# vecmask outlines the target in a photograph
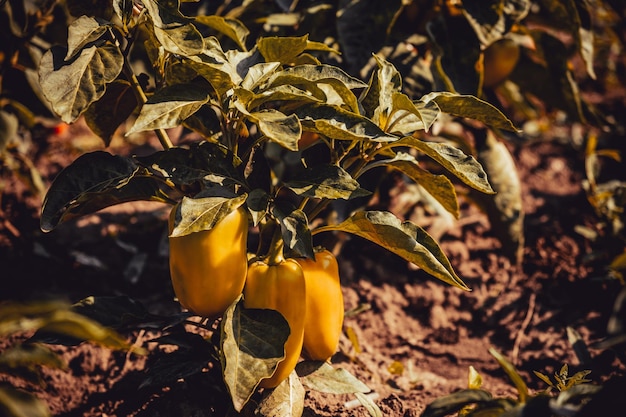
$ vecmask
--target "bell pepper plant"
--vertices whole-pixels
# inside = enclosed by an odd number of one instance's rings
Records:
[[[474,96],[436,91],[414,100],[402,92],[401,74],[386,60],[375,55],[377,67],[366,82],[322,61],[325,55],[338,52],[326,44],[303,37],[261,37],[250,43],[246,27],[236,19],[217,16],[185,16],[178,1],[143,0],[138,2],[115,1],[111,20],[80,15],[69,26],[67,45],[52,46],[42,57],[39,71],[41,90],[63,122],[72,123],[82,117],[107,146],[117,128],[130,122],[126,136],[154,131],[163,149],[144,156],[121,156],[102,150],[83,154],[58,174],[47,192],[41,215],[41,229],[48,232],[66,221],[124,202],[146,200],[173,206],[169,220],[170,269],[173,289],[183,308],[208,319],[219,320],[219,334],[213,339],[234,410],[241,411],[260,387],[266,400],[281,386],[294,391],[290,407],[303,402],[302,390],[295,390],[307,378],[297,372],[301,356],[328,376],[329,359],[337,350],[344,310],[337,259],[328,250],[316,250],[314,242],[319,234],[343,232],[364,238],[412,263],[443,282],[468,291],[436,241],[422,228],[387,211],[370,211],[358,208],[342,217],[334,216],[335,201],[362,201],[354,207],[362,207],[376,190],[359,182],[370,170],[402,172],[408,181],[415,181],[456,217],[459,213],[455,186],[448,176],[481,193],[494,193],[482,167],[472,156],[444,141],[430,140],[427,133],[437,120],[448,115],[471,118],[496,129],[516,130],[510,121],[492,105]],[[147,83],[136,67],[136,51],[145,51],[152,72]],[[181,126],[199,139],[186,144],[168,136],[167,129]],[[422,162],[427,159],[439,165],[448,175],[434,173]],[[354,392],[367,392],[367,387],[354,378],[348,381]],[[249,247],[253,233],[259,247]],[[340,392],[346,394],[345,379]]]

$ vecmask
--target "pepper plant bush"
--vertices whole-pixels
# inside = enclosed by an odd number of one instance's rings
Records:
[[[137,3],[115,0],[109,18],[78,15],[69,25],[67,45],[52,47],[42,58],[39,70],[41,89],[60,119],[70,124],[82,116],[107,145],[116,129],[129,119],[133,125],[125,134],[155,130],[164,149],[147,156],[129,157],[98,151],[83,154],[58,175],[47,192],[41,215],[41,229],[47,232],[67,221],[119,203],[142,200],[171,204],[170,229],[171,270],[174,287],[181,304],[197,314],[219,321],[219,334],[213,338],[234,411],[242,411],[258,388],[263,387],[263,399],[257,410],[264,416],[280,402],[291,415],[301,414],[305,388],[334,393],[354,393],[364,402],[369,389],[357,379],[321,360],[298,361],[302,347],[305,266],[321,252],[313,246],[316,234],[341,232],[367,239],[396,254],[444,282],[468,291],[436,241],[423,229],[386,211],[355,210],[342,217],[336,209],[339,199],[366,202],[373,192],[360,185],[359,178],[370,170],[398,170],[432,194],[446,210],[458,217],[459,211],[454,183],[448,176],[428,171],[422,162],[423,156],[469,187],[483,193],[494,193],[483,169],[474,158],[446,142],[426,140],[428,130],[442,114],[471,118],[493,129],[516,130],[498,109],[474,96],[434,91],[415,100],[401,92],[402,78],[394,66],[376,55],[377,69],[366,83],[321,60],[325,53],[337,52],[325,44],[302,37],[265,37],[249,42],[247,28],[238,20],[215,16],[183,16],[178,1],[143,0]],[[233,213],[244,214],[243,243],[252,232],[258,235],[259,247],[204,244],[227,238],[241,226],[224,224]],[[165,130],[182,125],[203,139],[184,146],[174,146]],[[147,83],[133,68],[135,51],[146,51],[152,72]],[[238,288],[226,290],[241,259],[249,261]],[[194,291],[217,297],[228,294],[223,308],[212,298],[204,305]],[[300,304],[301,312],[293,314],[294,304]],[[254,284],[245,282],[254,275]],[[275,279],[280,286],[269,285]]]

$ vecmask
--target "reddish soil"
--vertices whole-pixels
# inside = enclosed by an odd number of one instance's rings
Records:
[[[607,230],[588,202],[581,184],[584,177],[584,151],[558,135],[553,138],[510,146],[523,184],[523,205],[526,213],[524,258],[521,267],[514,267],[499,251],[500,244],[492,234],[487,217],[461,196],[462,217],[445,228],[418,205],[407,205],[405,198],[410,191],[394,187],[388,209],[438,233],[440,244],[461,278],[473,289],[467,293],[441,283],[389,253],[358,238],[347,239],[340,248],[340,266],[347,310],[363,307],[360,313],[347,317],[344,324],[357,336],[361,352],[344,336],[339,351],[332,359],[333,366],[348,369],[371,388],[373,397],[385,416],[418,416],[434,399],[466,387],[470,365],[483,376],[483,387],[497,396],[516,397],[515,388],[487,349],[493,347],[515,364],[534,394],[547,387],[531,371],[551,374],[568,363],[571,374],[580,369],[591,369],[590,379],[599,384],[613,374],[624,374],[624,366],[615,350],[591,350],[592,362],[581,364],[567,338],[568,325],[578,331],[587,345],[604,338],[611,309],[622,284],[608,276],[606,266],[621,249],[612,244]],[[66,224],[45,235],[38,230],[38,214],[41,203],[17,177],[5,173],[0,212],[0,259],[3,290],[0,299],[25,301],[55,297],[74,302],[88,296],[128,296],[139,301],[150,313],[165,315],[179,312],[168,277],[166,231],[167,206],[149,203],[124,204]],[[68,364],[67,370],[42,369],[43,383],[38,385],[7,374],[0,374],[0,382],[8,381],[44,399],[54,416],[204,416],[223,415],[228,398],[213,369],[163,386],[139,386],[166,355],[153,340],[162,334],[157,329],[126,332],[130,342],[150,349],[146,358],[85,343],[75,346],[50,345]],[[82,149],[70,148],[65,138],[52,135],[40,137],[33,159],[47,181],[79,153],[102,146],[86,140]],[[355,396],[308,393],[306,399],[304,416],[369,416],[364,407],[352,406]],[[29,335],[16,335],[0,340],[0,352],[24,339]],[[579,225],[595,231],[601,236],[593,242],[576,231]],[[149,142],[133,148],[136,153],[151,151]],[[80,136],[79,126],[64,135]]]

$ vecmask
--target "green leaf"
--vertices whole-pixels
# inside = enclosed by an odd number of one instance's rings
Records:
[[[195,18],[195,22],[209,27],[223,34],[234,41],[244,51],[247,49],[245,43],[246,39],[249,34],[249,31],[243,23],[236,19],[213,15],[208,16],[198,16]]]
[[[436,102],[432,101],[425,102],[421,100],[413,101],[420,114],[426,131],[429,131],[432,126],[438,117],[441,113],[441,109],[439,107]]]
[[[38,330],[39,332],[50,333],[55,333],[98,344],[111,349],[128,350],[138,353],[144,353],[143,349],[137,347],[129,344],[126,339],[113,330],[102,325],[86,317],[68,310],[59,310],[54,312],[51,316],[46,318],[45,322]]]
[[[429,193],[449,212],[458,218],[460,214],[456,192],[453,184],[446,176],[433,174],[419,167],[417,160],[410,154],[400,152],[392,159],[382,160],[371,163],[366,166],[369,169],[380,166],[387,166],[398,170],[402,172],[425,189]]]
[[[245,202],[247,195],[244,194],[233,198],[219,197],[192,198],[188,197],[183,197],[181,204],[177,206],[175,221],[175,226],[170,234],[170,237],[181,237],[196,232],[211,230],[217,223]]]
[[[429,404],[423,412],[422,411],[421,417],[444,417],[460,410],[468,405],[487,402],[492,399],[492,395],[487,391],[476,389],[465,389],[438,398]]]
[[[273,75],[278,68],[279,68],[280,64],[276,62],[272,62],[268,63],[259,63],[249,68],[247,73],[241,84],[241,87],[251,91],[260,85],[266,80]]]
[[[302,382],[306,388],[320,392],[332,394],[340,394],[367,393],[372,390],[348,371],[342,368],[335,368],[330,364],[325,362],[311,361],[301,361],[296,367],[296,371]]]
[[[198,84],[181,84],[169,86],[159,90],[153,95],[148,100],[142,107],[137,119],[131,128],[126,134],[126,136],[138,132],[157,129],[164,129],[176,127],[198,110],[209,100],[209,93],[203,88],[199,88]]]
[[[206,62],[197,57],[195,57],[191,60],[185,61],[196,73],[210,83],[213,88],[220,96],[224,95],[236,85],[242,81],[241,77],[234,71],[229,64]]]
[[[260,188],[256,188],[249,193],[246,201],[248,208],[252,214],[253,226],[257,226],[260,221],[264,218],[267,212],[269,205],[270,198],[269,194]]]
[[[113,26],[111,22],[104,21],[104,20],[86,16],[81,16],[70,25],[68,29],[68,38],[67,42],[68,48],[65,58],[66,61],[70,60],[82,49],[88,44],[96,41],[99,39]]]
[[[535,375],[549,386],[554,388],[554,384],[553,383],[548,376],[544,374],[537,371],[533,371],[533,372]]]
[[[60,223],[107,207],[125,202],[141,200],[167,202],[171,203],[176,193],[162,181],[138,168],[135,162],[128,158],[112,155],[103,151],[96,151],[82,155],[60,172],[51,185],[44,199],[40,221],[41,229],[45,232],[51,231]]]
[[[42,344],[32,343],[22,343],[4,350],[0,356],[0,369],[5,370],[16,370],[20,368],[32,368],[42,366],[55,369],[68,370],[68,365],[58,355],[46,346]]]
[[[468,388],[471,389],[480,389],[482,385],[483,381],[482,377],[478,371],[472,366],[470,364],[469,368],[468,377]]]
[[[329,65],[300,65],[287,68],[275,74],[268,82],[269,86],[274,86],[286,84],[291,85],[300,80],[306,80],[305,89],[308,83],[323,84],[328,85],[340,100],[347,105],[350,110],[358,114],[360,112],[357,98],[351,90],[357,88],[362,88],[367,86],[365,83],[349,75],[339,68]],[[336,104],[329,101],[328,104]],[[319,86],[323,91],[323,86]]]
[[[460,149],[445,143],[423,141],[413,137],[406,137],[386,146],[390,148],[398,146],[407,146],[419,150],[440,164],[447,170],[456,176],[467,185],[479,191],[489,194],[495,194],[487,179],[487,175],[481,165],[473,156],[463,153]]]
[[[191,144],[188,148],[174,147],[164,151],[160,151],[143,157],[135,157],[139,164],[156,175],[172,181],[175,185],[190,185],[197,182],[202,182],[225,186],[245,183],[237,168],[242,162],[236,155],[223,145],[206,141]]]
[[[277,37],[260,37],[256,44],[257,48],[264,58],[266,62],[279,62],[282,64],[291,64],[301,54],[306,50],[313,50],[329,52],[337,52],[333,49],[328,47],[323,43],[308,41],[308,34],[300,37],[289,37],[285,36]]]
[[[506,116],[497,108],[491,104],[472,95],[462,95],[446,92],[433,92],[422,97],[421,100],[427,102],[432,100],[436,102],[441,111],[455,116],[469,118],[479,121],[493,128],[516,132],[520,132]]]
[[[359,392],[354,394],[363,407],[368,411],[371,417],[383,417],[382,411],[374,401],[371,397]]]
[[[300,121],[296,115],[286,115],[276,110],[270,109],[249,113],[249,117],[252,122],[258,125],[260,132],[270,140],[277,143],[288,150],[297,151],[298,147],[297,143],[302,134],[302,128]]]
[[[367,190],[361,188],[358,182],[349,175],[349,173],[339,166],[328,164],[316,164],[296,174],[285,185],[297,194],[302,196],[316,198],[341,199],[347,200],[353,198],[365,196],[372,194]]]
[[[589,9],[590,5],[585,2],[579,2],[571,0],[566,0],[563,4],[572,20],[574,24],[572,29],[578,50],[585,64],[585,67],[590,77],[595,80],[596,76],[594,66],[594,31],[591,13]]]
[[[204,48],[203,40],[199,31],[191,24],[186,24],[178,27],[168,28],[166,29],[154,26],[154,33],[159,42],[166,51],[188,57],[202,53]]]
[[[504,3],[500,0],[475,0],[473,1],[468,1],[463,6],[462,11],[468,21],[474,30],[483,47],[487,47],[492,43],[502,38],[506,33],[510,31],[511,27],[526,17],[530,9],[531,4],[531,0],[511,1]]]
[[[368,87],[364,82],[348,74],[340,68],[326,64],[320,65],[300,65],[286,68],[280,72],[276,73],[269,83],[271,85],[281,84],[281,77],[295,77],[302,78],[315,83],[322,82],[328,82],[331,80],[335,80],[339,81],[349,89],[354,89]]]
[[[426,126],[423,119],[420,111],[414,102],[409,99],[405,94],[397,92],[392,93],[392,108],[390,116],[387,121],[386,131],[404,136],[408,136],[419,130],[426,130]]]
[[[131,86],[127,81],[121,80],[116,80],[107,86],[105,94],[97,101],[91,104],[84,114],[85,120],[90,129],[104,141],[106,146],[109,146],[113,136],[118,127],[129,118],[137,106],[137,100],[134,92]]]
[[[234,91],[237,98],[243,103],[248,111],[253,111],[268,102],[294,101],[302,103],[311,102],[322,102],[322,100],[313,96],[306,91],[291,85],[280,85],[270,89],[266,89],[257,94],[251,92],[251,91],[240,88],[236,88]]]
[[[132,17],[134,4],[134,0],[113,0],[113,8],[115,13],[122,23],[124,31],[127,31],[129,23],[132,21]]]
[[[66,48],[57,46],[52,48],[43,55],[39,70],[39,78],[43,94],[50,103],[53,109],[61,118],[66,123],[74,122],[91,104],[99,99],[105,92],[106,85],[116,79],[122,70],[124,58],[118,47],[108,42],[100,46],[93,46],[82,49],[79,55],[70,61],[65,62]]]
[[[279,221],[281,229],[281,233],[284,244],[286,257],[306,257],[310,259],[314,259],[314,249],[312,241],[311,232],[308,226],[308,220],[306,214],[301,210],[291,210],[286,207],[282,207],[280,202],[276,202],[273,207],[272,213]]]
[[[526,384],[521,376],[515,368],[513,364],[509,362],[506,358],[493,348],[489,348],[489,352],[497,361],[511,380],[515,386],[518,392],[518,399],[520,403],[525,403],[528,398],[529,393]]]
[[[387,119],[392,108],[392,98],[394,93],[400,92],[402,84],[402,79],[400,74],[392,64],[377,55],[373,55],[379,68],[373,73],[368,84],[368,88],[364,90],[360,99],[364,109],[365,115],[371,118],[374,123],[381,127],[387,126]]]
[[[67,309],[71,306],[65,302],[54,300],[49,301],[42,301],[30,303],[20,303],[8,301],[0,305],[0,336],[8,335],[13,333],[26,332],[38,328],[41,323],[39,316],[44,316],[52,313],[57,310],[63,309]]]
[[[455,273],[449,261],[435,240],[422,228],[408,221],[403,222],[390,212],[380,211],[359,211],[341,223],[334,225],[325,226],[315,229],[315,233],[334,230],[347,232],[364,238],[396,254],[406,260],[415,264],[431,275],[449,284],[465,290],[470,290]]]
[[[302,416],[304,409],[305,390],[294,371],[287,378],[275,388],[269,391],[265,391],[262,399],[255,412],[256,414],[261,416],[284,417],[298,417]]]
[[[51,417],[52,415],[45,402],[41,400],[34,395],[23,390],[14,388],[10,386],[0,386],[0,408],[5,412],[7,417]]]
[[[281,314],[274,310],[244,309],[243,302],[238,300],[225,311],[220,327],[221,331],[220,359],[224,381],[230,394],[235,410],[240,411],[255,391],[261,379],[271,377],[278,364],[284,357],[284,345],[290,333],[289,326],[287,322]]]
[[[9,142],[17,136],[19,126],[19,122],[18,117],[11,113],[9,113],[3,110],[0,110],[0,155],[2,154]]]
[[[197,29],[178,9],[179,1],[168,1],[142,0],[154,24],[153,28],[155,36],[164,48],[167,51],[187,57],[202,53],[204,48],[204,41],[202,35]]]
[[[338,106],[319,104],[306,104],[297,108],[295,112],[307,129],[324,135],[331,139],[346,140],[388,142],[397,140],[397,137],[387,134],[369,119],[352,112],[345,110]]]

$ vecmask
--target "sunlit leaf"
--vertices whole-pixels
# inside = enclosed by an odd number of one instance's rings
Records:
[[[198,84],[183,84],[169,86],[159,90],[153,95],[148,100],[142,107],[138,117],[131,129],[126,134],[127,136],[133,133],[149,130],[173,128],[179,126],[182,122],[193,114],[204,104],[208,101],[209,97],[208,92],[203,88],[198,88]]]
[[[395,92],[400,92],[402,84],[402,78],[395,66],[378,55],[374,55],[378,66],[378,70],[372,74],[371,78],[368,84],[368,88],[364,90],[360,99],[367,116],[371,118],[374,123],[383,128],[387,125],[387,119],[393,106],[392,98]]]
[[[472,95],[462,95],[444,92],[433,92],[422,97],[421,101],[428,101],[432,100],[436,102],[440,109],[444,112],[455,116],[469,118],[480,121],[490,127],[515,132],[520,132],[507,117],[497,108],[491,104]]]
[[[39,76],[42,91],[54,110],[61,118],[66,123],[74,122],[91,104],[99,99],[105,92],[106,85],[116,79],[121,72],[124,58],[118,47],[111,43],[106,43],[100,46],[93,46],[85,48],[71,61],[63,61],[67,50],[63,47],[55,46],[45,53],[40,63]]]
[[[497,361],[503,369],[515,386],[518,392],[518,396],[519,402],[523,403],[527,400],[529,392],[526,384],[521,376],[515,368],[514,365],[496,350],[490,347],[489,352]]]
[[[97,101],[91,104],[84,114],[85,120],[90,129],[103,140],[106,146],[109,145],[115,132],[119,126],[123,124],[131,115],[137,106],[137,100],[134,92],[131,86],[127,81],[121,80],[116,80],[108,85],[105,94]]]
[[[382,411],[370,396],[364,394],[360,392],[353,393],[354,394],[363,407],[368,411],[371,417],[383,417]]]
[[[297,143],[302,134],[302,128],[300,121],[296,115],[286,115],[276,110],[269,109],[250,113],[249,116],[251,120],[258,125],[260,131],[270,140],[279,144],[288,150],[297,151],[298,149]]]
[[[236,19],[213,15],[209,16],[205,15],[195,17],[195,22],[209,27],[225,35],[234,41],[242,50],[246,50],[245,40],[249,34],[249,31],[242,22]]]
[[[410,154],[399,152],[393,159],[380,160],[369,164],[367,168],[372,168],[380,166],[386,166],[400,171],[420,185],[434,197],[446,210],[457,218],[460,214],[456,192],[453,183],[445,176],[440,174],[438,175],[433,174],[419,167],[417,160]]]
[[[173,53],[182,55],[187,57],[200,54],[204,48],[204,42],[201,34],[188,18],[182,15],[178,8],[178,1],[171,2],[151,0],[143,0],[143,3],[154,24],[153,28],[155,36],[166,50]]]
[[[423,120],[420,110],[413,101],[410,100],[405,94],[397,92],[392,93],[392,111],[385,127],[386,131],[404,136],[410,135],[419,130],[426,130],[426,126]]]
[[[299,417],[303,414],[304,406],[305,390],[294,371],[282,382],[273,390],[264,392],[265,395],[256,409],[256,413],[262,416],[283,417]]]
[[[235,94],[245,105],[248,110],[252,111],[258,108],[262,105],[268,102],[293,101],[302,103],[305,102],[322,102],[322,100],[312,95],[306,91],[291,85],[280,85],[270,89],[266,89],[257,94],[251,92],[251,91],[238,88],[234,90]]]
[[[68,29],[67,52],[65,58],[66,61],[70,60],[84,47],[88,44],[100,39],[109,29],[113,23],[87,16],[82,16],[72,22]]]
[[[278,62],[282,64],[289,63],[297,56],[301,53],[305,51],[308,39],[308,34],[301,37],[263,37],[258,39],[256,44],[259,51],[263,56],[267,62]]]
[[[296,371],[302,382],[306,388],[320,392],[335,394],[350,394],[358,392],[364,393],[371,392],[370,388],[354,376],[348,371],[342,368],[335,368],[327,362],[303,361],[296,366]]]
[[[375,243],[422,268],[427,273],[451,285],[466,290],[470,290],[455,273],[449,261],[435,240],[422,228],[408,221],[403,222],[391,213],[383,211],[360,211],[339,224],[324,226],[314,230],[316,234],[325,231],[336,230],[354,234]]]
[[[220,327],[221,331],[220,361],[222,366],[222,372],[235,409],[240,411],[255,391],[261,379],[270,377],[279,363],[284,357],[284,346],[290,332],[288,323],[281,314],[274,310],[243,309],[242,302],[238,301],[226,310]]]
[[[372,193],[360,187],[359,183],[355,180],[343,169],[335,165],[325,164],[316,164],[300,172],[295,174],[285,185],[291,189],[297,194],[307,197],[335,199],[348,199],[365,196]]]
[[[480,374],[474,367],[470,365],[469,367],[468,378],[468,388],[471,389],[480,389],[482,385],[483,380],[481,375]]]
[[[300,37],[290,37],[286,36],[278,37],[262,37],[257,42],[257,48],[267,62],[279,62],[282,64],[290,64],[302,53],[306,50],[313,50],[329,52],[337,52],[324,44],[317,42],[308,41],[308,34]]]
[[[533,372],[535,375],[549,386],[554,388],[554,384],[553,383],[548,376],[542,373],[537,371],[533,371]]]
[[[353,77],[338,67],[326,64],[320,65],[300,65],[286,68],[276,74],[270,81],[271,85],[279,84],[282,77],[299,77],[314,82],[326,82],[330,80],[338,80],[348,88],[351,89],[363,88],[367,86],[363,81]]]
[[[249,68],[247,73],[241,84],[241,87],[248,90],[252,90],[254,89],[274,74],[280,65],[279,63],[275,62],[268,63],[260,63],[253,66]]]
[[[192,233],[206,230],[210,230],[221,220],[244,203],[247,196],[244,194],[233,198],[219,197],[193,198],[187,197],[183,197],[181,204],[177,208],[175,220],[175,226],[169,237],[181,237]]]
[[[407,146],[419,150],[440,164],[448,171],[456,176],[466,184],[475,189],[484,193],[493,194],[494,192],[488,181],[487,175],[479,162],[473,156],[463,153],[460,149],[445,143],[423,141],[413,137],[406,137],[392,144],[386,145],[390,147]]]
[[[51,417],[52,415],[46,403],[38,398],[34,395],[23,390],[17,389],[7,385],[0,386],[0,408],[5,412],[7,417]]]
[[[199,57],[194,57],[194,59],[186,62],[197,74],[209,82],[219,95],[223,95],[242,81],[241,77],[235,72],[232,69],[229,64],[214,63],[202,61]]]

